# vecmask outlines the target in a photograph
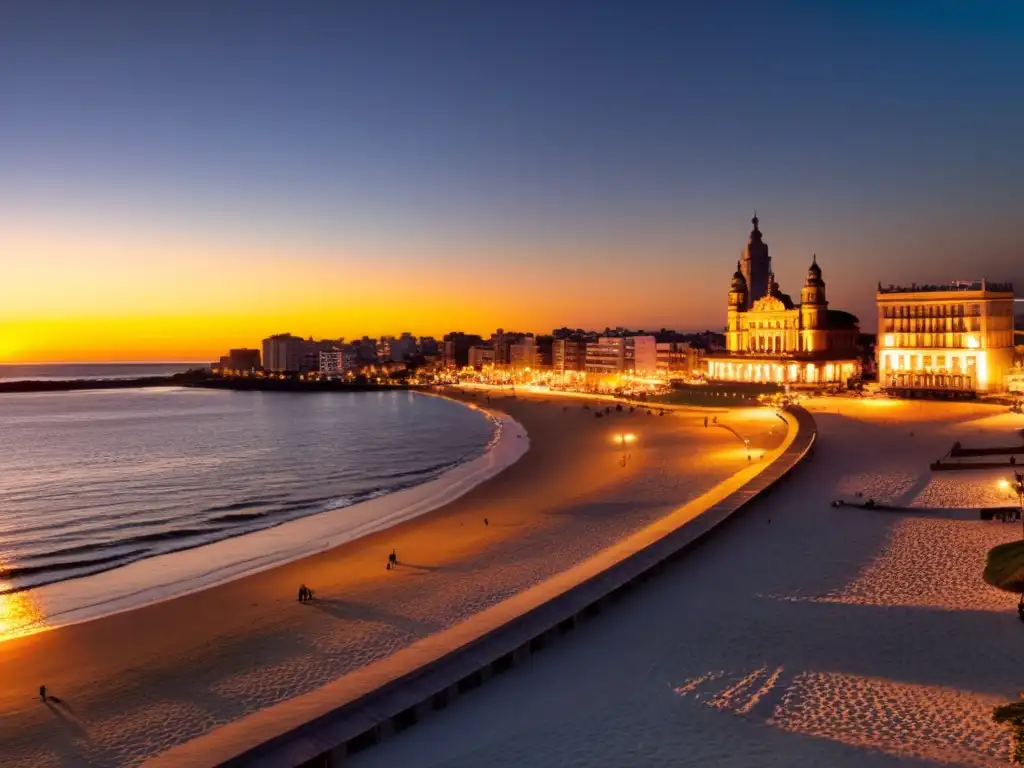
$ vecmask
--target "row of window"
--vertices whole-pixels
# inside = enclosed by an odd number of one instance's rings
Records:
[[[758,321],[748,322],[747,327],[752,330],[759,329],[781,329],[798,328],[798,322],[787,320],[783,321],[775,320],[773,326],[772,321]]]
[[[884,356],[886,367],[892,370],[920,371],[931,372],[933,368],[938,372],[944,372],[948,370],[956,374],[965,372],[961,367],[962,361],[967,373],[973,375],[976,369],[976,355],[968,355],[963,357],[956,355],[937,355],[889,354]]]
[[[961,318],[921,318],[919,319],[890,319],[884,322],[883,328],[884,332],[975,332],[980,331],[980,319],[974,318],[965,319]]]
[[[926,304],[887,305],[883,307],[883,318],[938,317],[960,317],[969,316],[976,317],[981,315],[981,304],[977,303],[965,304]]]

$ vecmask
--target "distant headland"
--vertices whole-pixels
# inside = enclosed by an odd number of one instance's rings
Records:
[[[307,379],[300,377],[222,377],[201,369],[165,376],[150,376],[134,378],[104,379],[38,380],[0,381],[0,393],[58,392],[169,387],[192,387],[228,390],[301,392],[402,390],[417,388],[402,381],[391,383],[379,383],[367,381],[348,382],[335,379]]]

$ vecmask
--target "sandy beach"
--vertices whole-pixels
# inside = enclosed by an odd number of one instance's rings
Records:
[[[1018,443],[1024,419],[1001,408],[976,405],[837,399],[809,403],[820,429],[817,451],[793,478],[698,550],[576,633],[428,720],[351,760],[359,768],[398,764],[445,766],[657,765],[792,766],[998,765],[1007,762],[1010,734],[989,720],[993,704],[1015,699],[1020,688],[1019,650],[1023,629],[1016,615],[1016,598],[987,587],[980,578],[986,550],[994,544],[1019,538],[1021,525],[979,521],[978,506],[1010,504],[997,487],[1003,471],[931,474],[927,466],[959,439],[966,446]],[[909,512],[885,512],[829,505],[836,498],[856,499],[856,494],[909,507]]]
[[[705,412],[750,440],[754,459],[781,439],[779,421],[764,410],[673,411],[664,417],[626,409],[599,419],[578,400],[544,395],[514,398],[493,395],[490,403],[526,426],[531,450],[512,467],[448,505],[390,529],[298,561],[199,592],[113,616],[0,643],[0,750],[4,766],[129,765],[251,712],[299,695],[477,612],[580,561],[671,511],[747,464],[747,455],[735,434],[726,429],[702,426]],[[637,435],[624,467],[614,436],[619,431]],[[316,602],[300,606],[294,595],[303,581],[316,591]],[[386,556],[395,547],[402,565],[395,571],[385,571]],[[61,701],[42,704],[36,696],[40,683]],[[29,601],[31,593],[7,599]]]

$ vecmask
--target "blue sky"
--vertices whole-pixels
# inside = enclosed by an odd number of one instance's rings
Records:
[[[783,289],[795,293],[813,253],[818,253],[833,305],[854,311],[871,326],[874,283],[987,277],[1024,279],[1015,224],[1023,203],[1024,4],[1013,2],[403,2],[344,3],[5,3],[0,9],[0,178],[0,215],[11,227],[0,239],[0,260],[30,261],[29,283],[109,251],[189,265],[196,288],[259,261],[342,276],[374,268],[414,290],[419,275],[449,274],[459,295],[498,275],[517,294],[561,271],[588,277],[526,304],[499,295],[479,318],[480,326],[546,324],[720,326],[728,280],[757,207]],[[120,262],[100,258],[89,277],[98,282]],[[622,271],[637,276],[625,296]],[[0,303],[21,308],[7,290]]]

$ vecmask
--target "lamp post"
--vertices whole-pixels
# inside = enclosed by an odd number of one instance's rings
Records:
[[[615,438],[622,450],[621,466],[625,467],[629,456],[627,453],[627,447],[636,440],[636,436],[631,433],[624,434],[620,433],[615,436]]]

